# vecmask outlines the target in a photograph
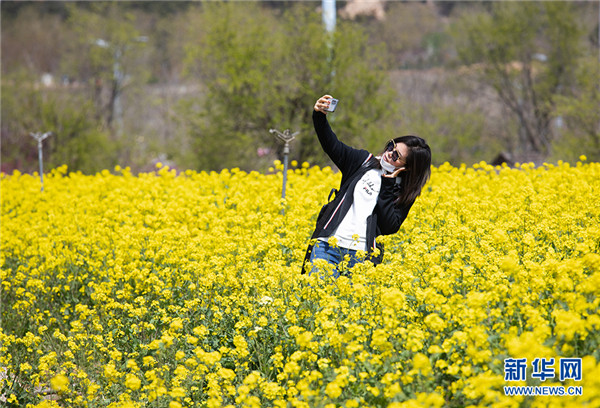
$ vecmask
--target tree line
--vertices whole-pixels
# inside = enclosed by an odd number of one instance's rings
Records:
[[[318,2],[43,2],[21,4],[2,2],[2,171],[34,171],[37,167],[37,152],[31,132],[54,132],[44,143],[44,156],[49,168],[67,163],[70,170],[89,173],[120,165],[139,171],[151,169],[158,160],[181,169],[215,170],[237,167],[246,170],[266,170],[282,153],[282,145],[268,129],[300,131],[291,148],[291,159],[322,165],[330,164],[319,148],[310,119],[312,103],[325,91],[341,100],[338,111],[330,118],[339,137],[348,143],[378,152],[387,139],[402,134],[419,134],[431,142],[435,164],[489,161],[502,151],[512,157],[545,160],[576,160],[583,153],[591,160],[600,160],[600,101],[597,4],[565,2],[454,2],[439,4],[389,2],[383,22],[367,16],[352,21],[339,19],[334,33],[324,31]]]

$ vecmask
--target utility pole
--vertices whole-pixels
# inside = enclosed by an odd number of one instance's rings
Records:
[[[286,129],[283,133],[275,129],[270,129],[269,132],[276,135],[280,140],[284,141],[284,148],[283,152],[284,154],[284,167],[283,178],[282,195],[282,199],[285,199],[287,178],[288,162],[288,156],[290,152],[289,144],[300,132],[291,133],[289,129]]]
[[[40,167],[39,173],[41,181],[41,189],[42,193],[44,191],[43,178],[43,164],[42,141],[53,134],[51,133],[53,132],[48,132],[44,133],[36,132],[38,133],[30,133],[30,135],[36,139],[38,143],[38,147],[39,169]]]
[[[332,33],[335,31],[336,23],[336,0],[322,0],[322,18],[325,25],[326,30],[328,33]]]
[[[333,38],[336,26],[336,0],[322,0],[322,17],[323,23],[325,27],[326,33],[326,44],[328,48],[329,53],[328,58],[328,65],[331,66],[333,61],[334,49],[333,51],[334,43],[334,38]],[[330,73],[331,77],[335,76],[335,71],[333,68]]]

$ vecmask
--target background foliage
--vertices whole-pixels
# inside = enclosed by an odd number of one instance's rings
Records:
[[[196,152],[201,149],[217,152],[217,156],[199,155],[201,168],[217,168],[224,161],[246,169],[252,168],[257,147],[277,148],[273,138],[266,130],[273,128],[300,130],[300,135],[294,147],[296,158],[314,161],[321,156],[312,129],[311,108],[316,90],[334,95],[343,101],[343,108],[335,119],[339,136],[351,143],[364,144],[372,141],[381,131],[381,123],[385,124],[391,113],[386,108],[392,101],[392,96],[385,84],[385,48],[368,46],[364,31],[346,24],[340,24],[334,36],[326,35],[323,31],[319,16],[311,5],[300,5],[277,16],[272,12],[265,12],[255,3],[232,3],[224,5],[216,3],[207,6],[198,25],[206,35],[200,41],[187,49],[187,63],[190,71],[197,74],[206,85],[205,101],[196,117],[188,111],[184,115],[190,118],[194,126],[192,136],[196,144]],[[252,18],[261,12],[262,18],[261,24],[252,24]]]
[[[376,152],[383,141],[399,134],[420,134],[435,148],[434,163],[468,164],[491,159],[503,150],[521,159],[573,161],[584,152],[590,160],[599,160],[598,3],[577,2],[430,2],[386,2],[384,20],[362,15],[351,21],[340,17],[335,34],[330,38],[322,26],[319,2],[2,2],[2,171],[37,169],[37,155],[29,132],[54,131],[44,151],[49,169],[63,164],[90,174],[118,163],[138,171],[151,168],[159,160],[180,168],[215,169],[238,167],[265,170],[274,159],[281,158],[281,145],[268,131],[272,128],[301,131],[292,148],[292,158],[317,164],[329,164],[315,141],[309,117],[313,101],[324,92],[334,94],[342,101],[334,119],[336,132],[346,141]]]

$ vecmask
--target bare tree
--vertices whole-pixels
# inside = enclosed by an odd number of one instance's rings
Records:
[[[553,139],[552,124],[555,117],[555,97],[563,92],[573,79],[578,57],[582,51],[579,46],[580,34],[572,5],[567,2],[495,2],[489,12],[465,15],[454,30],[458,54],[462,62],[473,65],[479,72],[479,79],[484,83],[493,87],[504,104],[516,118],[519,124],[518,140],[521,151],[516,153],[531,153],[544,156],[550,153]]]

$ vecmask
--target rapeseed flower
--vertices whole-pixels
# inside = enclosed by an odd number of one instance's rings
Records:
[[[53,377],[50,381],[50,386],[51,384],[52,389],[58,392],[64,392],[68,391],[69,387],[69,381],[68,377],[63,374],[57,374],[57,375]]]
[[[126,374],[125,382],[125,386],[131,390],[136,390],[140,389],[141,385],[141,381],[136,375],[129,373],[130,374]]]
[[[473,167],[444,165],[432,169],[431,179],[397,234],[380,238],[386,249],[383,263],[374,268],[369,262],[355,265],[351,280],[324,275],[301,276],[299,271],[318,210],[341,177],[336,171],[304,164],[288,172],[287,200],[280,200],[283,163],[275,163],[271,175],[232,169],[219,172],[180,172],[160,164],[152,172],[135,175],[123,166],[91,176],[69,172],[64,166],[46,174],[43,194],[36,176],[18,173],[0,175],[2,194],[0,232],[0,278],[3,308],[0,335],[0,390],[14,380],[26,390],[55,388],[63,405],[109,407],[178,406],[349,406],[517,406],[525,399],[504,395],[504,360],[510,358],[527,358],[529,384],[534,358],[582,358],[582,381],[565,380],[563,386],[583,386],[583,396],[532,400],[530,406],[595,406],[599,403],[600,266],[600,208],[594,205],[600,186],[600,166],[582,157],[576,167],[563,163],[536,167],[525,163],[515,168],[479,163]],[[43,402],[32,392],[13,398],[32,406],[59,406],[57,402]]]

